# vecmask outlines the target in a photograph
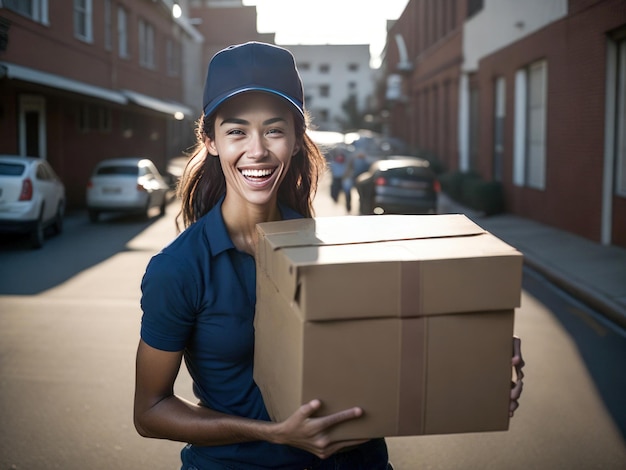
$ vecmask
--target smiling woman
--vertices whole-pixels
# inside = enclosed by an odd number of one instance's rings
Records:
[[[257,223],[313,216],[312,201],[326,160],[306,132],[303,86],[292,55],[286,48],[254,42],[229,47],[214,56],[209,66],[203,101],[204,114],[199,122],[197,146],[179,186],[183,232],[150,261],[142,282],[142,323],[136,363],[135,424],[140,435],[190,443],[182,450],[183,470],[204,468],[219,469],[297,468],[385,470],[389,468],[385,439],[334,441],[329,435],[331,428],[343,422],[360,418],[364,412],[357,406],[325,416],[315,416],[322,403],[315,399],[303,404],[283,422],[272,422],[253,376],[255,328]],[[174,394],[173,388],[183,357],[193,380],[198,403],[190,403]]]

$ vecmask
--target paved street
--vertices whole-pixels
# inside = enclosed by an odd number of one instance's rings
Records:
[[[0,469],[146,469],[155,470],[179,468],[179,443],[139,438],[132,425],[132,400],[134,376],[134,354],[139,332],[139,282],[148,259],[174,236],[173,219],[178,206],[174,202],[163,219],[112,218],[94,226],[88,222],[86,214],[69,217],[64,235],[49,239],[41,251],[33,251],[15,241],[0,243],[0,463]],[[402,437],[387,439],[396,470],[447,469],[624,469],[626,448],[616,420],[624,420],[622,391],[612,386],[623,373],[623,361],[626,356],[626,339],[595,320],[583,306],[564,296],[539,277],[526,273],[522,303],[516,317],[516,333],[523,338],[524,355],[527,362],[525,388],[520,408],[508,432],[441,436]],[[326,186],[322,186],[316,202],[318,216],[345,214],[343,207],[330,201]],[[191,399],[189,378],[183,371],[177,381],[177,392]]]

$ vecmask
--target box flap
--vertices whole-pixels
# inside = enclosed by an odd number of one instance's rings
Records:
[[[445,215],[351,216],[293,220],[258,224],[259,242],[257,253],[257,268],[269,277],[286,300],[298,306],[302,315],[309,320],[330,320],[345,318],[401,317],[512,308],[519,305],[521,278],[522,256],[517,250],[498,239],[461,214]]]
[[[462,214],[446,214],[444,215],[387,215],[319,217],[310,219],[295,219],[284,221],[262,223],[257,225],[260,234],[274,250],[291,247],[356,244],[385,241],[464,236],[481,234],[486,231]]]

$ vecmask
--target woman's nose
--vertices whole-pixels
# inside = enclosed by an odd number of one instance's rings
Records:
[[[267,149],[262,135],[255,135],[251,137],[249,143],[249,148],[247,153],[248,157],[257,159],[265,157],[267,153]]]

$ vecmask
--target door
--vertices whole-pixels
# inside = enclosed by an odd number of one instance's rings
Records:
[[[19,153],[23,156],[31,156],[46,159],[45,104],[45,98],[35,95],[20,95],[19,100]]]

